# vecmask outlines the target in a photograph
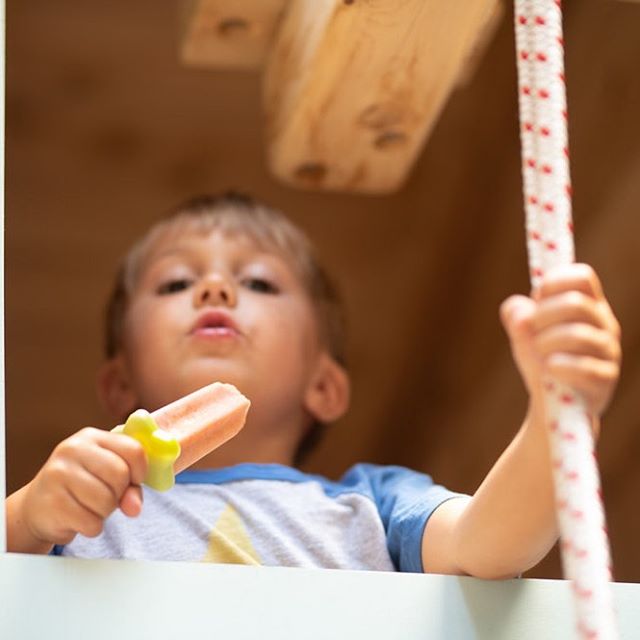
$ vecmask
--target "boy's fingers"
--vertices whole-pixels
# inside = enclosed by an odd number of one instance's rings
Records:
[[[138,441],[126,435],[113,433],[106,431],[101,431],[98,440],[98,444],[105,449],[110,451],[116,454],[125,461],[129,468],[130,478],[130,484],[142,484],[147,470],[147,459],[144,450]]]
[[[618,378],[620,369],[618,363],[585,356],[579,356],[562,353],[564,354],[555,354],[547,360],[547,369],[551,376],[556,380],[574,389],[594,405],[592,409],[601,413],[609,399],[610,393]]]
[[[578,322],[589,324],[604,330],[610,331],[619,338],[619,325],[605,300],[598,301],[580,291],[573,290],[561,293],[538,302],[534,323],[534,331],[541,331],[554,324]]]
[[[619,362],[621,358],[621,351],[618,342],[612,338],[608,332],[583,323],[569,323],[552,326],[538,334],[535,339],[536,349],[542,357],[550,356],[556,353],[562,353],[587,356],[613,362]]]
[[[118,505],[119,499],[114,493],[111,487],[82,466],[75,470],[73,479],[68,483],[68,491],[75,501],[83,508],[101,519],[108,517],[115,509]]]
[[[619,365],[613,362],[596,358],[562,353],[551,356],[547,361],[547,368],[553,377],[577,389],[592,389],[596,387],[600,388],[603,383],[608,384],[616,381],[619,373]]]
[[[540,284],[533,293],[533,297],[537,300],[541,300],[560,293],[573,290],[578,291],[597,300],[604,300],[604,295],[602,285],[598,277],[593,268],[588,265],[579,263],[559,266],[549,270],[542,280]]]
[[[143,496],[141,487],[130,485],[125,491],[120,501],[119,506],[123,513],[129,517],[135,517],[139,515],[142,509]]]
[[[85,457],[80,461],[84,469],[101,481],[109,488],[116,504],[120,499],[127,487],[132,483],[131,472],[131,468],[127,461],[120,455],[107,448],[98,446],[93,449],[91,455]]]
[[[65,531],[63,534],[66,538],[69,531],[82,534],[87,537],[94,537],[98,535],[102,532],[104,519],[80,502],[72,490],[67,489],[67,508],[64,513],[65,519],[64,518]]]
[[[536,305],[531,299],[525,296],[515,295],[506,299],[502,304],[500,308],[500,316],[504,327],[511,339],[517,339],[529,333],[532,328],[532,321],[535,311]]]

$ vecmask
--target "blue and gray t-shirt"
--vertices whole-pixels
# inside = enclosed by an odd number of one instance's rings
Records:
[[[177,476],[175,487],[164,494],[145,488],[143,510],[138,518],[129,518],[117,510],[106,520],[103,533],[94,539],[78,535],[70,544],[55,549],[55,554],[75,557],[195,561],[286,566],[422,572],[421,541],[426,522],[435,509],[446,500],[460,495],[434,484],[429,476],[400,467],[360,464],[352,467],[338,483],[278,464],[242,464],[228,468],[202,471],[186,471]]]

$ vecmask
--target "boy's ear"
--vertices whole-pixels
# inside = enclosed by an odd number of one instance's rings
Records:
[[[307,388],[304,399],[305,408],[317,420],[324,423],[328,423],[336,420],[344,414],[349,406],[350,396],[350,381],[345,369],[326,353],[322,353],[320,357],[314,373]]]
[[[104,408],[116,419],[121,420],[130,414],[136,407],[136,398],[130,384],[126,365],[122,356],[118,355],[105,362],[98,371],[97,384],[99,397]]]

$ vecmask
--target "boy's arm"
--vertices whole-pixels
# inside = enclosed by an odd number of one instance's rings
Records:
[[[59,444],[34,479],[6,499],[7,547],[9,552],[48,553],[55,544],[67,544],[79,533],[91,537],[98,535],[102,530],[104,519],[118,507],[127,515],[134,516],[140,512],[142,499],[139,485],[145,476],[147,463],[144,451],[138,442],[129,437],[87,427]]]
[[[544,412],[543,377],[550,376],[570,386],[582,395],[592,415],[599,416],[607,406],[618,378],[620,359],[620,328],[603,294],[595,273],[588,266],[575,264],[556,270],[547,277],[531,299],[519,296],[507,300],[502,309],[503,321],[510,337],[513,354],[530,396],[529,411],[517,435],[493,467],[472,498],[451,500],[440,506],[429,519],[423,536],[422,549],[424,570],[429,572],[463,574],[484,578],[503,578],[516,576],[539,562],[551,548],[558,536],[549,449]],[[591,425],[595,436],[599,435],[599,420],[594,418]]]

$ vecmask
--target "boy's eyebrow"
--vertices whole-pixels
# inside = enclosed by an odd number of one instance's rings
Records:
[[[146,261],[153,260],[157,260],[182,254],[188,252],[187,248],[176,245],[158,252],[150,251],[146,257]]]
[[[154,263],[168,258],[177,257],[191,253],[191,248],[178,245],[164,249],[159,252],[150,252],[145,256],[141,262],[142,269],[143,271]],[[284,266],[288,269],[295,270],[290,260],[279,252],[256,246],[256,253],[248,261],[250,262],[257,259],[269,262],[274,261]]]
[[[140,262],[140,271],[143,272],[155,263],[165,259],[176,257],[180,257],[187,254],[189,252],[186,248],[177,246],[179,247],[171,247],[158,252],[151,251],[145,256],[143,256]]]

